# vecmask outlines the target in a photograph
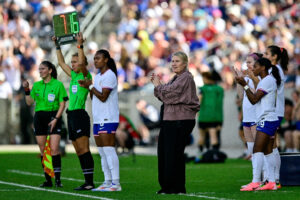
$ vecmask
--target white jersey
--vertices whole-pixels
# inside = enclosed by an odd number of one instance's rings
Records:
[[[264,92],[265,94],[259,102],[257,102],[256,107],[256,122],[265,121],[277,121],[278,119],[277,113],[276,113],[275,109],[276,109],[275,105],[276,99],[276,95],[277,87],[275,78],[271,75],[269,75],[264,78],[258,83],[256,91],[260,90]]]
[[[116,76],[113,71],[109,69],[103,74],[100,73],[95,76],[94,81],[94,87],[100,92],[102,92],[102,89],[105,88],[111,89],[111,91],[106,101],[104,102],[100,101],[94,94],[93,97],[92,102],[93,124],[108,123],[118,123],[119,121],[119,114],[118,97],[117,84],[117,80]]]
[[[282,117],[284,116],[285,100],[284,91],[284,87],[285,77],[284,73],[282,69],[279,65],[276,65],[277,69],[278,68],[281,80],[280,86],[277,89],[276,107],[276,110],[277,116]]]
[[[243,122],[256,122],[256,104],[252,105],[247,96],[245,91],[244,90],[243,101]],[[249,77],[244,77],[245,81],[248,82],[248,86],[251,88],[255,88],[253,82]]]

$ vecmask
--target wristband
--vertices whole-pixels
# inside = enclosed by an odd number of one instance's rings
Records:
[[[83,49],[83,45],[81,44],[82,45],[77,45],[78,50],[79,49]]]
[[[247,85],[245,85],[244,88],[245,91],[249,89],[249,86]]]
[[[56,50],[60,50],[61,49],[60,46],[56,46]]]
[[[25,94],[26,95],[30,95],[30,89],[28,88],[24,88]]]
[[[89,91],[90,89],[91,91],[94,86],[92,83],[89,87]]]

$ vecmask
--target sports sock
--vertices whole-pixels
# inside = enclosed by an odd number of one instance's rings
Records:
[[[247,142],[247,146],[248,152],[246,152],[250,155],[254,154],[253,153],[254,142]]]
[[[80,161],[81,167],[85,178],[85,182],[91,184],[93,184],[94,165],[94,161],[90,151],[89,151],[85,153],[79,156],[78,156]]]
[[[101,159],[101,164],[102,170],[104,174],[104,178],[106,183],[111,183],[112,178],[111,171],[110,171],[108,166],[107,159],[104,152],[103,147],[98,147],[98,151],[100,155]]]
[[[268,181],[273,182],[275,182],[275,161],[274,154],[272,153],[269,154],[264,156],[266,161],[268,174]]]
[[[56,181],[60,181],[61,169],[61,158],[60,154],[56,155],[53,155],[52,158],[53,167],[55,175],[55,179]]]
[[[119,160],[117,155],[116,152],[115,148],[110,146],[106,146],[102,148],[105,154],[107,161],[108,166],[110,170],[112,177],[112,182],[115,184],[120,184],[119,181],[120,178],[119,173]]]
[[[263,176],[262,179],[264,183],[265,181],[269,180],[268,177],[270,172],[269,171],[270,167],[269,169],[268,163],[266,159],[266,155],[264,155],[264,161],[262,173]]]
[[[261,178],[261,173],[263,165],[264,155],[262,152],[257,152],[253,154],[253,158],[255,159],[255,165],[254,169],[255,169],[253,176],[253,178],[252,182],[260,182]]]
[[[275,163],[275,179],[278,180],[280,179],[280,172],[281,160],[280,155],[278,149],[279,148],[275,148],[274,147],[273,152]]]
[[[49,176],[45,171],[44,173],[45,177],[47,182],[53,182],[51,180],[51,176]],[[43,156],[42,154],[41,157],[41,162],[42,162]],[[42,163],[42,166],[44,172],[44,167]]]

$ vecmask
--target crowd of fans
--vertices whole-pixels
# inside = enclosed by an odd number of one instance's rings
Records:
[[[115,5],[119,5],[121,9],[121,20],[116,31],[109,34],[106,44],[100,44],[109,50],[111,54],[117,62],[118,71],[119,91],[146,90],[150,88],[149,79],[149,73],[154,72],[160,74],[163,81],[168,81],[172,75],[169,65],[171,53],[180,50],[186,52],[190,57],[189,69],[193,74],[198,87],[203,86],[202,73],[214,70],[219,73],[222,78],[221,86],[226,90],[231,89],[235,86],[231,67],[240,68],[247,54],[251,52],[265,52],[266,46],[274,44],[286,48],[289,54],[290,60],[286,83],[286,87],[293,87],[300,88],[300,5],[298,0],[247,0],[129,0],[118,0]],[[5,76],[5,80],[0,83],[7,81],[12,89],[15,101],[23,97],[18,96],[23,78],[33,81],[39,80],[38,65],[49,53],[53,46],[50,39],[53,34],[52,21],[53,14],[70,11],[76,9],[81,17],[85,16],[92,5],[93,0],[78,0],[74,1],[68,0],[1,0],[0,9],[0,72]],[[101,45],[94,42],[87,42],[87,55],[89,62],[89,71],[97,73],[92,64],[93,54]]]

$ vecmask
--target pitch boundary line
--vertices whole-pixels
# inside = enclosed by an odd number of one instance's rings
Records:
[[[211,196],[199,195],[191,193],[189,194],[181,194],[179,195],[186,196],[195,197],[207,199],[222,200],[233,200],[235,199],[230,199],[215,197]]]
[[[106,200],[114,200],[114,199],[102,197],[94,196],[90,195],[86,195],[77,193],[66,192],[57,190],[47,189],[36,187],[28,185],[13,183],[14,182],[9,182],[1,181],[0,179],[0,184],[2,184],[14,186],[25,188],[27,188],[35,190],[43,191],[55,193],[64,194],[72,196],[82,197],[95,199]]]
[[[43,174],[28,172],[19,170],[15,170],[14,169],[10,170],[7,170],[8,172],[13,173],[25,175],[35,176],[44,177],[44,175]],[[80,182],[84,182],[84,180],[71,178],[61,177],[62,180],[66,180]],[[100,182],[94,181],[94,183],[98,183],[99,184],[103,182]]]

